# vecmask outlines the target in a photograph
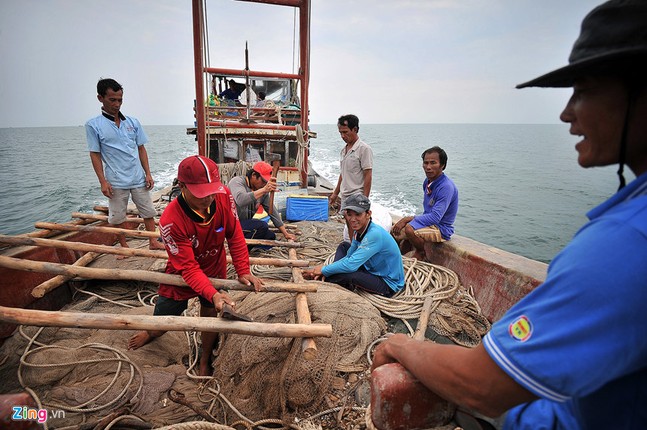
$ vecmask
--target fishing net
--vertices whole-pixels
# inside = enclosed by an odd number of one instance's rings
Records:
[[[200,379],[192,370],[196,364],[200,338],[198,333],[170,332],[137,350],[126,350],[126,344],[134,332],[125,330],[94,330],[26,327],[4,343],[0,352],[4,360],[0,366],[1,392],[18,392],[27,386],[49,408],[69,411],[63,421],[51,420],[53,426],[80,424],[122,408],[156,427],[205,418],[186,405],[193,405],[225,425],[237,421],[250,428],[251,423],[273,417],[287,424],[308,416],[321,416],[322,410],[339,407],[339,401],[360,404],[346,398],[350,376],[363,383],[369,367],[367,353],[391,325],[390,320],[401,320],[411,333],[425,298],[431,296],[434,300],[429,327],[457,343],[469,346],[476,345],[489,327],[470,291],[461,286],[455,274],[441,267],[404,258],[407,288],[391,299],[346,290],[333,284],[321,283],[317,293],[306,293],[312,322],[332,324],[334,334],[329,338],[315,338],[317,350],[314,360],[306,360],[301,349],[302,339],[231,335],[222,335],[214,363],[214,378]],[[76,291],[76,301],[65,310],[74,312],[152,314],[152,300],[157,286],[140,282],[93,281],[86,289]],[[295,295],[290,293],[239,293],[233,294],[239,312],[265,323],[293,323],[297,321]],[[298,259],[309,260],[311,265],[324,263],[334,251],[341,237],[342,223],[298,223],[301,234],[298,239],[305,247],[297,249]],[[141,269],[151,260],[132,257],[116,263],[113,256],[105,255],[94,262],[99,266]],[[264,278],[292,280],[292,268],[253,266],[253,273]],[[276,247],[269,250],[253,250],[251,256],[288,258],[288,250]],[[191,300],[187,315],[198,316],[198,300]],[[185,405],[169,400],[170,390],[180,393]],[[334,422],[328,428],[343,428]]]
[[[215,362],[215,376],[221,383],[221,391],[227,398],[236,399],[236,406],[244,415],[253,420],[265,417],[279,417],[289,423],[295,414],[314,413],[319,411],[325,395],[330,391],[333,378],[338,371],[357,371],[369,368],[365,354],[370,344],[385,332],[386,325],[378,310],[362,297],[335,285],[322,283],[316,293],[307,293],[312,322],[332,324],[334,334],[329,338],[320,337],[315,339],[317,350],[316,359],[306,360],[301,353],[301,339],[294,339],[229,335],[222,344]],[[279,293],[262,295],[248,294],[236,296],[237,310],[251,317],[257,322],[280,323],[292,323],[296,322],[295,298],[293,294]]]

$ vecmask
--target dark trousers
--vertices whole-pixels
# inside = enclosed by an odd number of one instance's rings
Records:
[[[256,239],[275,240],[276,236],[274,232],[270,231],[267,223],[261,220],[257,219],[248,219],[246,220],[240,220],[240,222],[245,238],[250,239]]]
[[[245,220],[240,220],[240,222],[245,239],[256,239],[275,240],[276,236],[274,232],[270,231],[268,224],[264,221],[257,219],[249,219]],[[268,250],[273,247],[266,245],[248,245],[248,250],[250,253],[253,249]]]
[[[351,290],[359,288],[368,292],[381,295],[387,297],[391,297],[394,292],[383,279],[379,276],[369,273],[364,266],[360,266],[358,271],[350,273],[340,273],[332,275],[326,278],[327,282],[335,283],[347,289]],[[338,261],[346,256],[351,244],[347,242],[343,242],[338,245],[335,255],[334,261]]]

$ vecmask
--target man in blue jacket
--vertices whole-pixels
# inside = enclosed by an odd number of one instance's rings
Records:
[[[423,167],[426,177],[423,183],[423,214],[414,216],[406,216],[399,220],[393,227],[391,232],[401,245],[402,253],[406,253],[412,245],[415,250],[414,258],[425,260],[424,242],[440,242],[449,240],[454,232],[454,223],[458,209],[458,191],[456,185],[444,173],[447,163],[447,154],[442,148],[435,146],[426,150],[422,153]]]
[[[389,297],[404,288],[404,273],[401,255],[397,244],[391,235],[382,227],[372,222],[369,199],[362,194],[353,194],[344,200],[341,210],[345,212],[346,218],[351,228],[354,233],[352,243],[342,242],[337,249],[334,263],[325,266],[319,265],[309,271],[304,271],[303,276],[308,279],[318,279],[324,276],[327,282],[336,283],[348,289],[360,288],[369,292]]]

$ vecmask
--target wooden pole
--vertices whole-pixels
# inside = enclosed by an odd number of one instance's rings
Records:
[[[159,232],[155,231],[155,232],[100,226],[82,226],[44,222],[37,222],[34,227],[44,229],[68,231],[76,231],[95,232],[113,234],[121,234],[132,237],[149,238],[156,238],[160,237]],[[304,244],[293,242],[278,241],[255,239],[246,239],[246,243],[249,245],[256,245],[279,246],[291,248],[302,248]]]
[[[93,209],[94,210],[98,212],[101,212],[108,213],[108,207],[106,206],[94,206]],[[285,227],[289,229],[298,229],[299,227],[295,225],[288,224],[284,224]],[[133,215],[138,215],[138,212],[133,210],[128,210],[127,213]],[[161,215],[160,211],[159,213],[158,211],[158,215]]]
[[[58,275],[44,282],[34,288],[31,293],[33,297],[37,298],[41,298],[47,293],[57,288],[62,285],[73,277],[68,275]],[[85,267],[97,257],[101,254],[98,253],[88,252],[78,259],[73,265]]]
[[[433,297],[427,296],[424,301],[416,330],[413,336],[413,339],[420,340],[424,340],[426,331],[428,324],[433,303]]]
[[[59,327],[97,329],[124,330],[197,331],[238,334],[268,337],[330,337],[332,333],[332,326],[328,324],[312,324],[308,325],[298,324],[247,322],[227,320],[221,318],[201,317],[130,315],[52,311],[41,311],[0,306],[0,320],[15,324],[46,327]]]
[[[76,276],[91,279],[116,280],[133,280],[187,287],[189,286],[180,275],[169,274],[140,270],[106,269],[79,267],[57,263],[35,261],[9,257],[0,256],[0,267],[35,272],[53,273],[59,275],[65,275]],[[297,285],[290,282],[282,282],[271,280],[265,280],[266,284],[261,287],[261,292],[316,292],[318,283],[310,283],[304,282]],[[254,291],[254,287],[242,284],[236,280],[208,278],[212,285],[218,289],[227,290]]]
[[[168,259],[168,255],[165,251],[161,251],[133,248],[125,248],[87,243],[83,242],[74,242],[49,239],[29,238],[17,236],[8,236],[0,234],[0,243],[5,243],[14,245],[41,246],[68,249],[77,251],[92,252],[130,256],[145,257],[163,259]],[[310,265],[310,261],[296,260],[289,260],[277,258],[255,257],[249,257],[250,264],[259,265],[270,265],[280,267],[306,267]],[[231,257],[227,255],[227,262],[232,263]]]
[[[99,212],[109,213],[109,209],[107,206],[95,205],[92,209],[96,211]],[[127,214],[134,215],[138,216],[139,214],[137,210],[131,209],[127,209]],[[162,211],[157,211],[157,215],[160,216],[162,213]]]
[[[297,293],[296,298],[296,304],[297,320],[299,324],[312,324],[308,305],[306,293]],[[317,354],[317,349],[316,344],[313,338],[303,338],[301,346],[302,352],[305,359],[310,361],[315,359]],[[296,267],[292,269],[293,278],[296,283],[300,283],[304,282],[301,270]],[[296,259],[297,257],[295,249],[289,249],[288,254],[290,259]]]
[[[272,172],[271,177],[275,179],[276,182],[277,178],[277,177],[280,165],[280,160],[273,160],[272,163]],[[271,190],[269,199],[269,214],[272,214],[274,205],[274,200],[275,192]]]
[[[59,231],[44,229],[46,230],[41,230],[28,233],[20,236],[27,237],[49,237],[61,234]],[[90,220],[81,219],[79,220],[72,221],[68,224],[75,225],[86,225],[91,223],[94,221]]]
[[[76,218],[88,220],[101,221],[108,222],[108,216],[106,215],[92,214],[76,212],[71,213],[72,218]],[[127,217],[124,222],[144,223],[144,219],[140,217]],[[155,224],[158,225],[158,220],[154,219]]]

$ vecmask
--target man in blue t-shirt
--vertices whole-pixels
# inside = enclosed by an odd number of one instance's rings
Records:
[[[119,227],[126,219],[128,201],[131,196],[148,231],[156,231],[154,217],[157,213],[150,195],[154,182],[150,172],[147,153],[144,145],[149,140],[137,118],[124,116],[120,111],[123,100],[123,88],[116,80],[107,78],[99,80],[97,84],[97,98],[102,104],[102,111],[100,115],[87,121],[85,125],[88,148],[93,168],[99,180],[102,192],[109,200],[109,208],[108,223]],[[154,238],[149,238],[150,249],[164,249],[163,244]],[[119,233],[119,240],[122,247],[128,247],[125,237]]]
[[[422,153],[423,167],[426,177],[423,183],[423,214],[414,216],[406,216],[400,219],[393,227],[391,232],[400,244],[402,253],[406,253],[413,247],[415,251],[413,257],[423,261],[425,258],[424,242],[442,242],[450,239],[454,231],[454,223],[458,209],[458,189],[452,180],[444,174],[447,163],[447,154],[442,148],[435,146],[426,150]]]
[[[570,124],[570,134],[577,136],[578,163],[584,168],[619,164],[620,190],[586,215],[591,220],[579,230],[571,241],[550,263],[545,282],[512,307],[492,328],[481,344],[472,349],[417,341],[402,335],[394,335],[376,349],[373,367],[398,361],[427,387],[445,399],[492,417],[507,412],[503,429],[647,429],[647,352],[645,306],[647,302],[647,121],[647,0],[612,0],[597,7],[583,19],[580,35],[573,47],[568,65],[517,87],[573,87],[573,94],[560,116],[562,121]],[[623,174],[625,164],[637,178],[626,186]]]
[[[352,243],[342,241],[337,249],[333,263],[325,266],[319,265],[312,270],[304,271],[303,275],[307,279],[318,279],[324,276],[327,282],[335,283],[351,290],[358,288],[373,293],[389,297],[403,289],[404,285],[404,273],[402,259],[396,242],[384,228],[372,222],[369,199],[362,194],[353,194],[343,201],[341,209],[344,213],[353,234]]]

